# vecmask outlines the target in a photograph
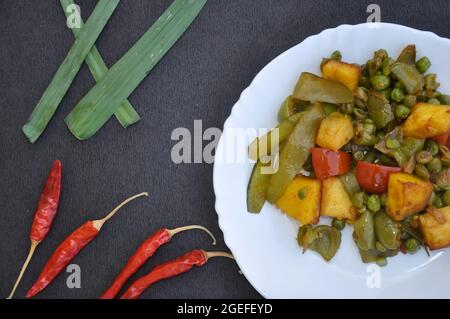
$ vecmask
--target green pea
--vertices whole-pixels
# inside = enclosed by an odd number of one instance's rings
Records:
[[[414,95],[407,95],[403,101],[403,103],[406,107],[411,108],[415,106],[417,102],[417,97]]]
[[[406,96],[404,91],[402,89],[398,88],[394,88],[391,93],[391,99],[394,101],[398,103],[400,103],[404,100]]]
[[[353,156],[355,160],[360,161],[364,159],[364,155],[365,156],[363,151],[358,151],[354,153]]]
[[[391,137],[390,137],[388,138],[387,138],[386,142],[386,146],[390,149],[398,149],[401,145],[399,141]]]
[[[307,196],[307,192],[305,188],[302,188],[298,193],[298,197],[302,200],[304,200]]]
[[[341,231],[342,230],[344,229],[346,225],[345,221],[339,220],[336,218],[334,218],[332,222],[332,226]]]
[[[383,257],[381,257],[376,260],[376,264],[380,267],[383,267],[387,266],[388,262],[387,263],[387,258]]]
[[[436,195],[435,199],[434,200],[433,205],[437,208],[441,208],[445,207],[445,205],[443,199],[439,196]]]
[[[449,206],[450,204],[450,190],[448,190],[442,195],[442,199],[445,206]]]
[[[429,151],[430,152],[432,156],[436,156],[439,152],[439,145],[436,141],[432,140],[427,140],[425,144],[425,150]]]
[[[334,51],[331,55],[331,59],[341,61],[342,59],[342,53],[338,50]]]
[[[427,181],[430,179],[430,174],[425,165],[421,164],[416,164],[414,172],[418,177]]]
[[[442,163],[440,159],[435,157],[435,158],[432,159],[426,166],[429,172],[433,174],[438,174],[441,172],[442,168]]]
[[[439,105],[441,104],[439,100],[436,98],[432,98],[428,100],[428,103],[431,104],[435,105]]]
[[[416,161],[421,164],[426,164],[430,163],[433,158],[432,154],[428,151],[421,151],[416,154]]]
[[[375,90],[380,91],[381,91],[389,87],[390,85],[390,78],[387,76],[380,74],[373,76],[370,80],[372,86]]]
[[[379,211],[381,209],[381,205],[379,196],[377,195],[372,195],[368,198],[367,203],[367,205],[368,209],[375,213]]]
[[[377,129],[375,124],[365,123],[363,125],[364,131],[368,134],[372,135],[376,133],[376,129]]]
[[[414,254],[420,249],[421,245],[421,244],[417,239],[413,238],[410,238],[405,241],[405,247],[409,254]]]
[[[431,66],[432,65],[430,60],[426,57],[423,57],[416,62],[416,67],[420,73],[425,73]]]
[[[364,208],[365,205],[367,201],[367,195],[363,192],[357,192],[359,193],[355,193],[352,197],[353,204],[354,204],[356,208],[360,209]]]
[[[399,119],[405,119],[409,116],[410,112],[410,109],[406,106],[402,104],[399,104],[395,109],[395,116]]]

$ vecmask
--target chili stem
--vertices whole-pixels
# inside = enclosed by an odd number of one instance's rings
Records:
[[[30,262],[36,248],[40,243],[40,242],[33,240],[31,240],[31,244],[29,252],[27,257],[23,265],[20,273],[10,294],[7,298],[8,299],[12,299],[15,292],[27,268],[29,263]]]
[[[167,229],[168,234],[169,232],[170,237],[172,237],[177,234],[185,231],[192,230],[196,229],[201,230],[207,233],[213,240],[213,245],[216,245],[216,241],[217,242],[215,237],[212,233],[211,231],[204,227],[199,225],[190,225],[192,226],[187,226],[181,227],[174,229]]]
[[[210,258],[221,257],[229,258],[234,260],[235,259],[233,255],[225,252],[211,252],[203,251],[204,254],[206,259],[209,260]]]
[[[114,209],[105,217],[103,219],[94,221],[93,223],[94,227],[100,230],[104,224],[105,223],[115,215],[119,210],[130,202],[140,197],[146,196],[150,196],[149,195],[147,192],[143,192],[143,193],[138,194],[129,198],[124,201]]]

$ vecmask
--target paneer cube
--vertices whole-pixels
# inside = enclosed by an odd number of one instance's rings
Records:
[[[390,175],[388,187],[387,206],[388,213],[395,221],[401,221],[409,216],[417,213],[425,209],[432,194],[433,188],[432,184],[413,175],[404,173],[395,173]]]
[[[346,191],[342,182],[339,178],[333,177],[323,181],[322,193],[321,210],[321,215],[329,217],[336,218],[340,220],[347,220],[352,221],[356,220],[357,216],[357,212],[349,195]]]
[[[439,209],[439,211],[443,215],[445,219],[445,223],[440,222],[433,217],[433,215],[429,213],[424,214],[419,217],[420,225],[421,230],[424,236],[426,242],[429,247],[434,250],[450,247],[450,206]]]
[[[277,202],[277,206],[284,212],[304,225],[311,224],[318,224],[320,216],[321,182],[315,179],[299,176],[297,176],[288,187],[282,197]]]
[[[444,105],[437,105],[425,103],[418,103],[413,108],[411,113],[404,124],[403,132],[406,137],[425,138],[430,138],[447,133],[450,129],[450,106]]]

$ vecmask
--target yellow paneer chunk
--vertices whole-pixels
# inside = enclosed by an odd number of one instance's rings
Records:
[[[321,182],[315,179],[299,176],[297,176],[288,187],[282,197],[277,202],[277,206],[284,212],[304,225],[309,224],[318,224],[320,217],[320,208],[321,186]]]
[[[336,177],[332,177],[323,181],[321,207],[321,215],[329,217],[336,218],[340,220],[347,220],[352,221],[356,220],[357,214],[356,210],[350,197],[346,191],[343,184],[340,179]]]
[[[432,194],[433,189],[432,184],[421,179],[413,175],[404,173],[395,173],[390,175],[388,187],[387,206],[388,213],[395,221],[401,221],[407,217],[423,210],[426,206]]]
[[[425,103],[418,103],[413,108],[403,127],[403,132],[406,137],[424,138],[428,138],[447,133],[450,129],[450,106],[444,105],[437,105]]]
[[[419,218],[421,230],[424,236],[426,242],[429,247],[434,250],[450,247],[450,206],[448,206],[438,210],[444,217],[445,223],[440,223],[429,213],[420,216]]]

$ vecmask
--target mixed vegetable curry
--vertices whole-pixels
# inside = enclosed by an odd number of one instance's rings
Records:
[[[408,45],[395,60],[383,49],[376,51],[372,59],[362,66],[343,62],[339,50],[321,63],[322,76],[302,72],[292,95],[285,100],[279,111],[279,125],[269,133],[256,139],[249,147],[249,157],[256,162],[248,187],[247,200],[248,212],[259,213],[267,200],[301,224],[298,234],[298,244],[305,250],[314,250],[329,262],[335,255],[341,243],[341,231],[347,224],[353,226],[353,239],[364,263],[375,262],[383,267],[389,258],[401,253],[414,254],[421,248],[435,250],[450,247],[450,96],[440,92],[436,74],[427,73],[432,64],[426,56],[416,60],[416,46]],[[332,226],[318,225],[321,216],[332,218]],[[277,168],[268,174],[266,168],[277,162]]]

